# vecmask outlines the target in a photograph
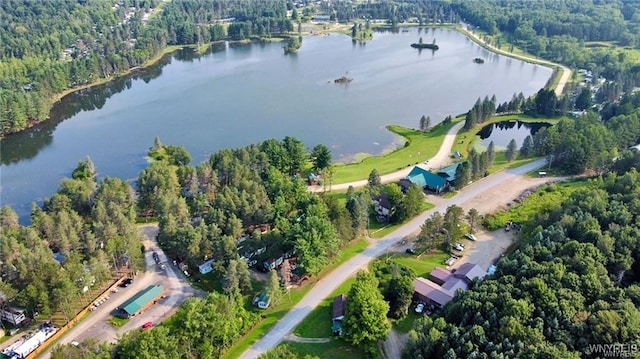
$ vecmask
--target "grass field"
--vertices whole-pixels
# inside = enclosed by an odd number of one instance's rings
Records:
[[[112,317],[109,319],[109,323],[113,326],[117,328],[119,328],[125,325],[129,320],[130,319],[124,318],[116,317]]]
[[[301,337],[310,338],[324,338],[333,336],[331,328],[332,322],[332,306],[333,298],[341,294],[347,294],[355,279],[354,277],[353,277],[344,282],[317,306],[294,330],[294,334]]]
[[[510,219],[517,223],[526,223],[533,219],[536,214],[548,213],[561,204],[575,191],[588,185],[588,181],[584,179],[577,179],[579,180],[568,181],[557,184],[546,185],[525,199],[522,203],[511,206],[508,211],[504,211],[485,216],[484,223],[489,230],[495,230],[504,227]]]
[[[424,133],[417,130],[394,125],[386,126],[389,130],[405,138],[407,144],[403,147],[387,154],[380,156],[368,157],[357,163],[343,165],[337,164],[334,168],[333,182],[336,184],[349,182],[366,179],[370,172],[375,169],[382,175],[396,171],[403,168],[426,160],[432,157],[437,153],[448,130],[459,121],[463,119],[461,117],[454,119],[451,124],[445,126],[441,125],[435,126],[431,131]]]
[[[281,345],[286,345],[301,358],[307,355],[316,356],[320,358],[343,359],[362,359],[366,358],[365,354],[359,349],[352,346],[343,340],[338,338],[332,340],[328,343],[297,343],[289,342]]]
[[[444,262],[449,256],[448,254],[441,251],[437,251],[431,253],[425,254],[419,257],[415,255],[400,253],[387,254],[381,258],[395,262],[411,269],[420,277],[425,277],[437,266],[444,266]]]

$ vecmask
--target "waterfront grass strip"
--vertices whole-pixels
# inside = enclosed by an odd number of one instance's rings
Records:
[[[372,170],[376,169],[380,175],[391,173],[403,168],[429,159],[437,153],[447,133],[461,118],[456,118],[452,123],[445,125],[440,124],[436,126],[430,131],[426,133],[417,130],[395,125],[390,125],[386,128],[404,138],[406,142],[405,146],[387,154],[380,156],[368,157],[358,163],[343,165],[336,165],[333,177],[334,184],[350,182],[365,179]]]

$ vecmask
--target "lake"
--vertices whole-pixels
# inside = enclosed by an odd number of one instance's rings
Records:
[[[147,164],[145,154],[158,136],[164,144],[183,144],[198,163],[222,148],[243,146],[270,138],[298,137],[310,148],[322,142],[331,148],[334,160],[348,162],[357,153],[379,154],[396,147],[402,141],[384,128],[388,123],[417,128],[422,115],[430,116],[434,125],[448,115],[459,115],[472,107],[478,97],[496,95],[499,102],[509,101],[514,93],[533,94],[546,84],[552,73],[551,69],[490,53],[456,31],[444,29],[412,29],[407,31],[375,33],[373,40],[364,44],[354,43],[349,37],[338,34],[305,37],[298,54],[284,55],[281,42],[240,45],[218,44],[203,56],[196,56],[190,48],[165,57],[157,64],[106,85],[96,87],[67,96],[54,107],[48,122],[0,141],[0,204],[13,206],[23,221],[28,217],[31,202],[41,203],[43,199],[52,195],[61,179],[69,175],[79,161],[89,156],[95,163],[100,176],[115,176],[132,181]],[[419,51],[409,46],[421,37],[427,44],[435,40],[441,49]],[[332,80],[346,75],[354,79],[347,85],[335,85]],[[473,63],[475,57],[485,58],[485,64]]]
[[[495,147],[505,149],[513,138],[516,142],[518,150],[522,145],[525,138],[530,135],[532,136],[536,134],[539,130],[550,126],[550,123],[538,122],[506,121],[500,121],[485,126],[479,131],[477,135],[480,139],[483,146],[488,147],[493,140]]]

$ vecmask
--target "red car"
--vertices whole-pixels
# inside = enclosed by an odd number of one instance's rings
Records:
[[[142,329],[142,330],[146,330],[150,329],[153,325],[153,323],[151,322],[147,322],[143,324]]]

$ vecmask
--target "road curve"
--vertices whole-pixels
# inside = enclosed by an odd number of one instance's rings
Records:
[[[418,166],[436,169],[448,165],[450,162],[450,157],[457,132],[465,125],[463,121],[454,125],[446,134],[438,152],[428,162],[428,164],[418,164]],[[395,182],[407,176],[413,167],[414,166],[409,166],[398,171],[387,174],[380,177],[382,183]],[[353,186],[354,188],[363,187],[368,184],[368,179],[351,182],[331,185],[330,190],[333,191],[346,190],[349,186]],[[322,186],[309,186],[308,189],[311,192],[322,192],[326,189]]]
[[[459,206],[490,188],[507,185],[511,179],[543,166],[546,162],[543,158],[527,164],[513,169],[508,169],[480,180],[459,191],[457,195],[443,202],[432,209],[424,212],[393,232],[368,246],[365,250],[354,257],[317,282],[304,298],[299,302],[263,337],[239,357],[243,359],[255,359],[261,354],[279,344],[322,300],[330,295],[337,287],[360,269],[365,267],[370,261],[384,253],[386,249],[410,235],[417,233],[424,222],[435,211],[444,212],[448,206],[455,204]]]
[[[482,46],[491,51],[506,56],[538,64],[556,66],[562,68],[562,74],[558,83],[555,89],[556,96],[561,96],[566,85],[571,75],[571,70],[567,66],[549,61],[531,57],[530,56],[514,54],[497,48],[492,45],[487,43],[473,32],[462,27],[461,28],[461,32],[467,36],[473,38]]]

